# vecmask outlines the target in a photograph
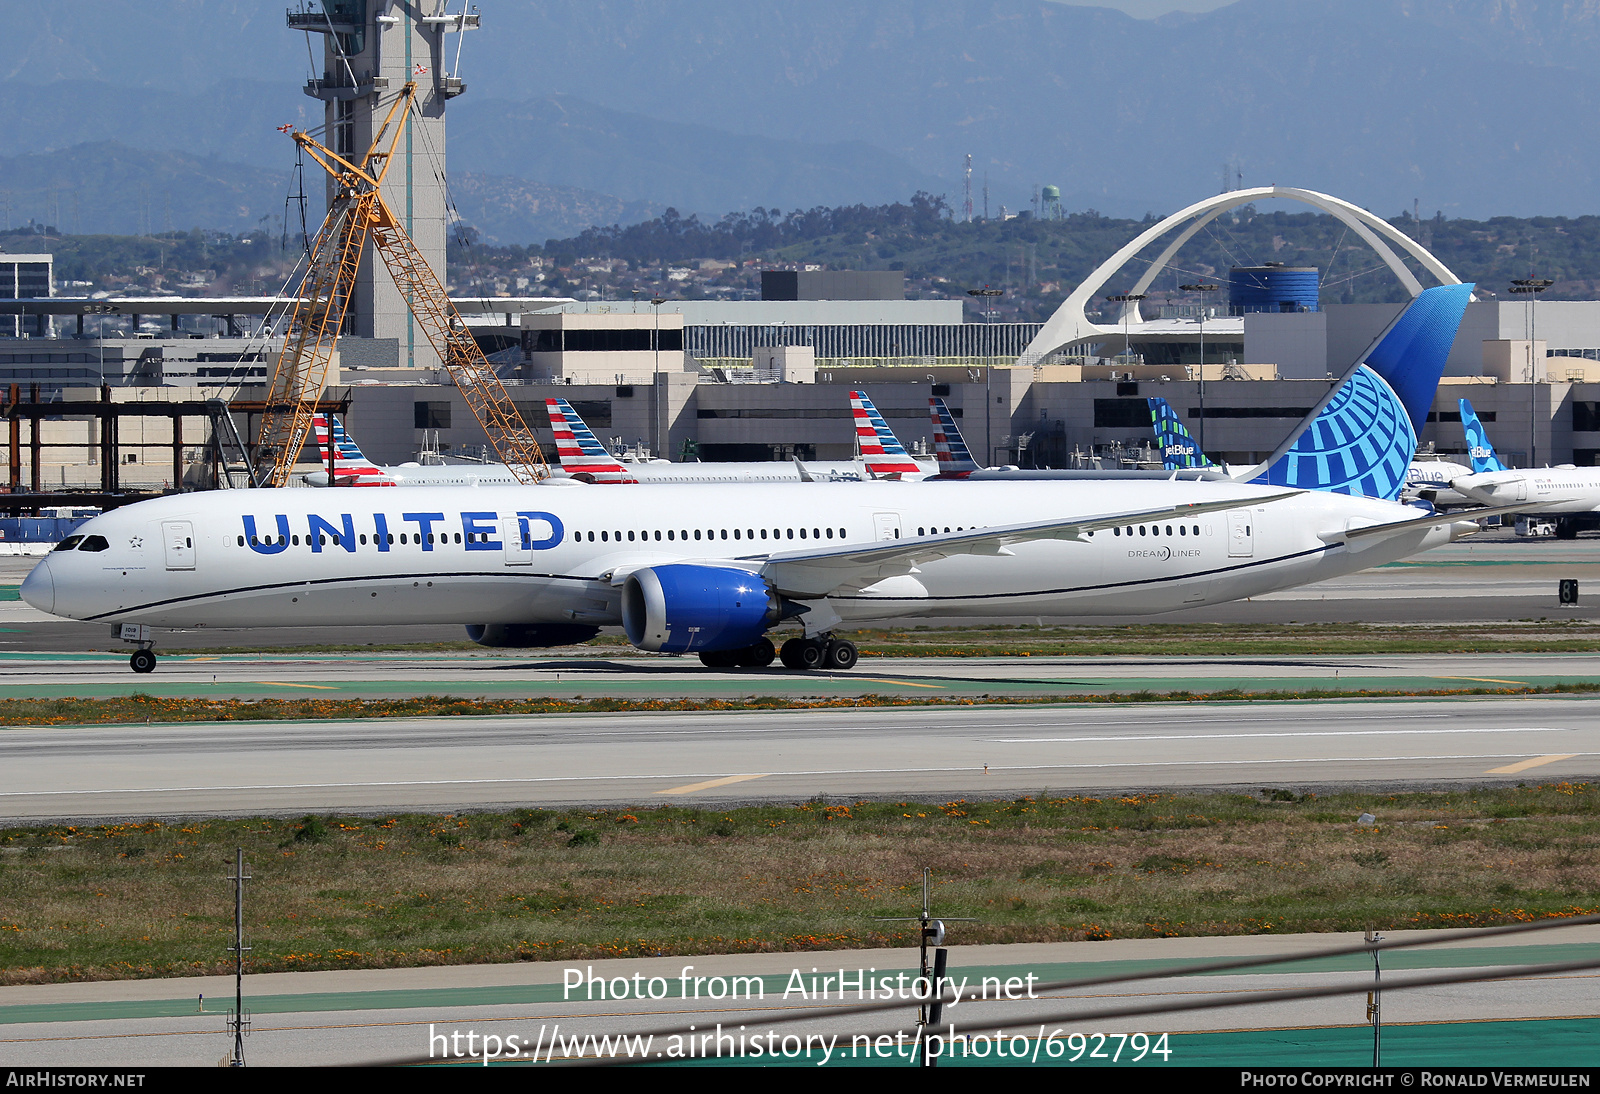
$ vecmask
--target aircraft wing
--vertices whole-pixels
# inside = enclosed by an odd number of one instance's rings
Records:
[[[957,554],[1008,555],[1007,544],[1048,539],[1078,539],[1090,532],[1145,521],[1185,518],[1207,513],[1253,506],[1294,496],[1302,491],[1285,492],[1213,502],[1182,504],[1132,511],[974,529],[954,533],[773,553],[760,566],[759,573],[770,581],[777,592],[796,599],[816,598],[843,591],[858,590],[890,577],[916,572],[918,564]]]

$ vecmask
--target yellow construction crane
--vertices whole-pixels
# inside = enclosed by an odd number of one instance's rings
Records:
[[[343,328],[364,245],[369,235],[408,304],[498,455],[520,481],[528,485],[548,477],[549,469],[538,443],[431,268],[381,196],[380,189],[402,127],[395,120],[413,107],[416,83],[406,83],[358,166],[301,132],[292,132],[293,139],[335,179],[335,195],[313,246],[308,269],[272,379],[258,437],[256,464],[267,472],[259,480],[263,485],[284,486],[311,430],[317,396],[325,384],[334,349]],[[392,125],[395,134],[382,144]]]

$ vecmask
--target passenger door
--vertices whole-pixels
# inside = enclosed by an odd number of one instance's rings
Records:
[[[1253,514],[1248,511],[1231,511],[1227,515],[1229,534],[1229,558],[1246,558],[1253,557]]]
[[[531,565],[533,553],[531,543],[531,535],[526,518],[515,517],[502,519],[500,523],[505,556],[505,564],[510,565]]]
[[[162,534],[164,549],[166,570],[195,570],[196,553],[194,546],[192,521],[171,521],[162,523]]]

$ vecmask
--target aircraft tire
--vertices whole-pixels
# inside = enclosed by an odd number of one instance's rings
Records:
[[[1577,538],[1578,530],[1576,522],[1563,518],[1556,521],[1555,532],[1555,538],[1568,540]]]
[[[786,667],[797,670],[813,670],[821,667],[824,657],[824,644],[816,640],[803,638],[795,638],[785,642],[780,655],[782,662]]]
[[[133,671],[140,674],[149,673],[155,669],[157,660],[155,654],[147,649],[140,649],[133,652],[130,658],[130,665]]]
[[[858,661],[859,656],[857,648],[850,642],[842,640],[831,640],[827,643],[824,660],[826,668],[837,671],[846,671],[854,668]]]
[[[740,667],[755,668],[765,668],[777,657],[776,650],[771,640],[763,637],[754,644],[738,652],[738,663]]]
[[[719,650],[715,651],[706,651],[698,654],[703,665],[709,668],[721,669],[738,667],[741,663],[740,656],[743,651],[737,650]]]

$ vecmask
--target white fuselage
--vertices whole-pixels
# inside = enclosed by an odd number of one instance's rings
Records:
[[[659,461],[622,462],[621,467],[641,484],[742,483],[802,482],[800,471],[793,462],[678,463]],[[389,485],[409,487],[430,486],[487,486],[518,485],[518,481],[505,464],[483,464],[437,465],[407,464],[376,467],[392,481],[388,483],[362,483],[363,486]],[[871,478],[862,462],[842,461],[805,462],[805,471],[814,481],[863,481]],[[327,487],[328,475],[323,471],[308,474],[305,481],[313,487]],[[922,460],[923,477],[938,474],[938,467],[933,461]],[[554,476],[567,477],[570,473],[555,468]],[[919,476],[904,476],[909,480]]]
[[[1435,460],[1418,460],[1412,462],[1408,467],[1405,478],[1406,486],[1431,486],[1448,487],[1453,480],[1471,474],[1471,468],[1453,461]]]
[[[1146,614],[1247,597],[1348,573],[1446,543],[1464,526],[1419,527],[1342,542],[1345,529],[1413,519],[1417,511],[1385,501],[1309,492],[1258,505],[1273,489],[1228,482],[970,482],[650,486],[624,490],[568,482],[535,486],[385,490],[232,490],[171,496],[116,509],[82,525],[80,549],[52,552],[24,581],[22,598],[42,610],[75,619],[183,628],[450,623],[618,623],[621,580],[643,566],[695,561],[759,570],[768,555],[1058,519],[1066,521],[1185,503],[1237,502],[1237,507],[1186,518],[1137,521],[1077,538],[1021,541],[995,554],[947,554],[883,579],[876,570],[843,582],[825,603],[842,620],[928,615]]]
[[[1486,472],[1455,479],[1451,483],[1452,488],[1472,499],[1488,505],[1504,505],[1526,502],[1529,513],[1572,514],[1600,511],[1600,467],[1561,467]]]

